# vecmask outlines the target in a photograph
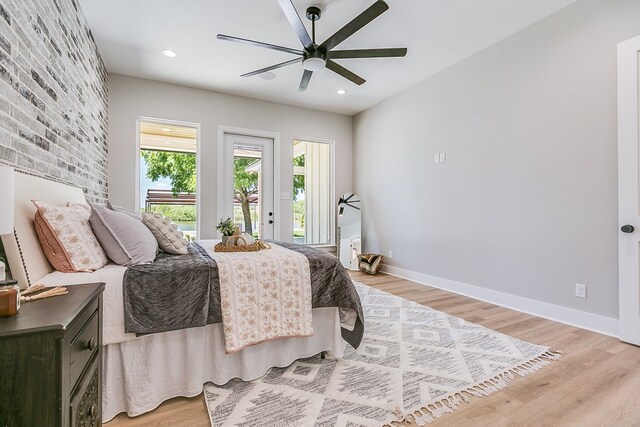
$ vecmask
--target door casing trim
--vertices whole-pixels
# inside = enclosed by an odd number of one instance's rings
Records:
[[[274,174],[273,191],[274,199],[273,203],[274,223],[274,240],[281,240],[281,203],[280,199],[281,189],[281,134],[277,132],[239,127],[222,125],[218,125],[217,130],[217,213],[218,217],[223,210],[223,201],[221,196],[224,192],[224,177],[223,173],[224,161],[224,138],[225,134],[232,134],[243,135],[253,137],[259,137],[272,139],[274,143],[273,152],[273,166]]]
[[[625,224],[632,224],[638,228],[638,192],[639,188],[638,173],[640,159],[638,155],[639,135],[639,68],[640,36],[618,44],[618,213],[619,227]],[[640,344],[640,337],[638,324],[640,307],[639,271],[627,267],[629,262],[638,262],[639,252],[637,237],[630,241],[631,237],[619,231],[619,249],[618,253],[619,267],[619,336],[622,341]],[[633,200],[629,200],[629,194],[634,194]],[[631,168],[631,158],[635,162]]]

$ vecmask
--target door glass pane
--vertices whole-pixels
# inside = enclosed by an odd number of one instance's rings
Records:
[[[259,147],[243,146],[236,144],[234,150],[234,222],[239,229],[258,238],[262,237],[261,228],[261,211],[262,163],[262,151]]]
[[[185,235],[189,239],[196,239],[196,165],[197,129],[192,127],[179,126],[167,123],[142,121],[140,125],[140,187],[140,207],[142,212],[147,211],[157,212],[171,219]]]
[[[331,244],[334,231],[334,204],[332,198],[333,181],[331,159],[331,147],[329,143],[295,140],[293,147],[293,242],[304,244]]]

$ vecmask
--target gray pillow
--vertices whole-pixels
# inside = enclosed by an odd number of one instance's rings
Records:
[[[142,214],[133,210],[128,209],[123,207],[112,205],[110,201],[107,201],[107,208],[113,211],[119,212],[127,214],[140,221],[142,221]]]
[[[156,239],[146,226],[140,221],[126,213],[111,210],[103,205],[91,204],[91,211],[89,222],[95,235],[108,257],[117,264],[127,266],[153,262],[158,252],[158,244]]]

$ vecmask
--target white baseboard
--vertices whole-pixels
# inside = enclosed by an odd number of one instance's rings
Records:
[[[381,270],[387,274],[476,299],[518,311],[591,331],[618,338],[618,319],[607,317],[531,299],[472,285],[391,266],[384,264]]]

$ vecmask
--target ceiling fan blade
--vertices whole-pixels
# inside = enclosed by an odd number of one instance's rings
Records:
[[[368,49],[346,50],[337,50],[328,52],[328,57],[332,59],[342,59],[365,58],[376,58],[399,57],[404,57],[407,52],[407,48],[385,48],[381,49]]]
[[[302,61],[302,58],[297,58],[277,64],[267,67],[254,71],[247,73],[241,75],[241,77],[249,77],[257,75],[280,68]]]
[[[339,30],[322,44],[320,47],[328,52],[336,46],[355,33],[389,9],[389,6],[382,0],[377,0],[374,4],[367,9]],[[281,3],[286,0],[279,0]]]
[[[303,52],[300,50],[290,48],[271,44],[237,37],[222,34],[218,34],[216,39],[227,41],[245,44],[269,49],[284,52],[302,56]]]
[[[358,85],[361,85],[367,81],[354,73],[331,60],[326,61],[326,68],[327,68],[336,73]]]
[[[313,42],[306,29],[291,0],[278,0],[278,2],[289,22],[303,46],[307,49],[313,47]]]
[[[301,92],[306,90],[308,86],[310,80],[313,73],[313,72],[309,70],[305,70],[302,77],[298,91]]]

